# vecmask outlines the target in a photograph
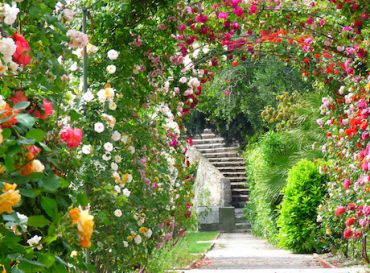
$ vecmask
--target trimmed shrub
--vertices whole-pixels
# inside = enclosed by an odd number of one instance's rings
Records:
[[[317,214],[317,208],[323,200],[325,195],[325,175],[320,174],[317,164],[307,160],[301,160],[288,172],[287,184],[283,191],[284,197],[280,207],[280,215],[278,219],[277,224],[280,229],[278,235],[279,245],[298,253],[308,253],[319,250],[320,245],[320,230],[319,226],[316,222]]]

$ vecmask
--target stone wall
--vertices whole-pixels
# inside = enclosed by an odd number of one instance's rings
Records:
[[[222,208],[229,207],[231,206],[231,188],[229,179],[225,178],[220,171],[195,149],[191,148],[188,152],[188,156],[191,163],[196,164],[198,167],[195,182],[195,187],[194,192],[195,196],[194,201],[194,206],[196,209],[198,217],[198,226],[200,231],[213,230],[230,231],[230,228],[225,229],[222,223],[220,223],[221,218],[225,220],[222,214]],[[234,221],[226,221],[230,223],[234,224]],[[234,217],[234,213],[232,212],[231,216]]]
[[[225,178],[221,172],[195,149],[191,148],[188,153],[189,159],[191,163],[198,163],[198,167],[196,176],[194,193],[195,195],[194,206],[199,207],[227,207],[231,205],[231,190],[230,181],[226,178]]]

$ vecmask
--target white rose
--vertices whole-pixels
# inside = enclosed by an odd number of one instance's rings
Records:
[[[128,242],[127,241],[123,241],[123,244],[126,249],[128,246]]]
[[[107,153],[103,155],[102,158],[104,161],[109,161],[111,158],[111,154],[109,153]]]
[[[128,174],[127,183],[128,183],[132,182],[133,178],[134,177],[130,174]]]
[[[94,98],[94,96],[92,92],[91,91],[87,91],[87,92],[83,94],[83,100],[87,102],[89,102],[93,100]]]
[[[119,52],[113,49],[109,50],[107,54],[109,59],[112,60],[116,60],[118,58],[119,54]]]
[[[131,193],[126,187],[122,192],[124,196],[125,195],[127,197],[129,197]]]
[[[116,163],[120,163],[122,161],[122,157],[120,155],[116,155],[114,158],[114,160]]]
[[[18,64],[12,61],[9,63],[9,68],[14,72],[18,70],[19,66]]]
[[[18,14],[20,10],[17,7],[15,3],[14,2],[12,6],[8,5],[10,4],[5,4],[4,7],[3,12],[4,10],[4,23],[8,25],[13,25],[16,20]]]
[[[118,167],[117,163],[113,162],[111,164],[111,169],[115,171],[119,170],[118,169]]]
[[[116,66],[114,65],[108,65],[106,69],[106,71],[110,74],[114,74],[116,71]]]
[[[22,222],[27,222],[28,221],[28,217],[25,215],[17,212],[16,214],[17,214],[18,219]]]
[[[140,235],[136,235],[134,239],[134,240],[137,245],[141,243],[142,241],[142,239]]]
[[[134,154],[135,152],[135,147],[131,146],[129,146],[128,149],[131,154]]]
[[[121,217],[122,215],[122,211],[120,209],[116,209],[114,212],[114,215],[117,217]]]
[[[40,242],[42,238],[41,236],[35,235],[35,236],[28,240],[27,241],[27,242],[31,247],[36,248],[39,250],[43,249],[42,248],[42,244],[40,244]]]
[[[100,122],[96,123],[94,125],[94,130],[98,133],[102,133],[104,130],[105,129],[103,124]]]
[[[0,39],[0,54],[1,52],[3,56],[2,57],[3,61],[7,63],[12,61],[12,57],[16,50],[16,46],[14,40],[10,38],[4,38]]]
[[[127,144],[128,140],[129,136],[128,138],[128,135],[122,135],[121,140],[124,144]]]
[[[90,154],[92,150],[92,146],[90,145],[83,145],[82,148],[82,153],[86,155],[89,155]]]
[[[87,53],[89,54],[93,54],[97,52],[99,48],[96,46],[89,43],[87,46]]]
[[[111,101],[109,103],[109,109],[113,111],[117,109],[117,104],[115,102]]]
[[[151,229],[148,229],[148,231],[144,233],[144,236],[148,238],[150,238],[151,237],[153,232],[152,231]]]
[[[62,14],[64,19],[68,22],[71,22],[74,18],[74,12],[72,10],[68,9],[64,9]]]
[[[70,69],[73,73],[74,72],[78,70],[78,66],[76,62],[75,62],[71,65]]]
[[[118,131],[114,131],[111,138],[112,138],[113,141],[119,141],[121,139],[121,135]]]
[[[121,187],[117,185],[116,186],[115,184],[114,189],[117,193],[121,193]]]
[[[113,147],[114,148],[112,143],[108,142],[104,144],[104,149],[108,152],[109,152],[113,151]]]

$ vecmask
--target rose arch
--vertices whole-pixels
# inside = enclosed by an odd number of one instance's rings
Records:
[[[0,112],[0,189],[0,269],[4,272],[74,272],[88,271],[107,272],[143,271],[153,252],[185,234],[185,229],[191,225],[194,172],[186,157],[187,145],[183,120],[195,108],[207,82],[222,68],[258,60],[264,56],[274,55],[302,72],[302,77],[323,82],[333,92],[330,97],[323,98],[320,110],[323,116],[317,121],[327,142],[322,148],[329,163],[322,167],[330,176],[328,200],[323,208],[326,212],[323,222],[336,222],[340,233],[336,239],[340,244],[351,245],[368,262],[367,240],[370,220],[369,187],[370,136],[368,131],[370,82],[369,73],[369,4],[367,0],[289,1],[270,0],[154,1],[45,1],[22,0],[6,1],[0,4],[0,79],[1,83]]]

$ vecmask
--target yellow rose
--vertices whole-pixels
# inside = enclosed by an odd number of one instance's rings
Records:
[[[139,232],[143,234],[147,232],[148,230],[149,229],[145,227],[141,227],[139,230]]]
[[[85,248],[89,248],[91,245],[91,237],[93,232],[94,224],[94,220],[93,222],[94,216],[90,215],[88,210],[84,210],[80,211],[80,217],[77,226],[80,239],[80,243],[81,247]]]
[[[4,193],[0,195],[0,214],[4,213],[4,212],[8,213],[12,213],[13,212],[13,208],[12,207],[20,203],[21,199],[21,195],[20,195],[18,190],[15,190],[17,186],[16,184],[10,185],[12,184],[5,183],[4,186],[4,190],[3,188]]]
[[[327,228],[326,231],[326,235],[330,235],[328,236],[332,235],[331,229],[329,228]]]

